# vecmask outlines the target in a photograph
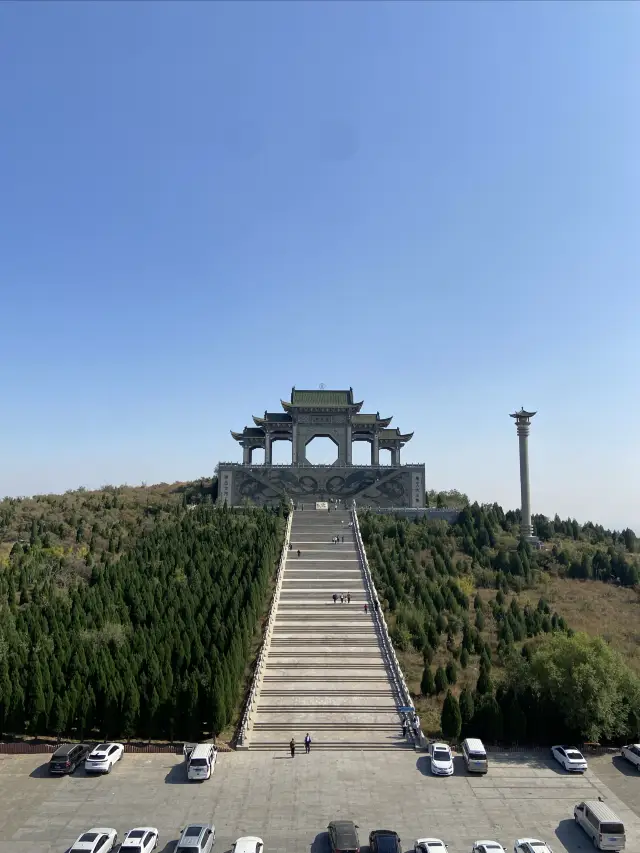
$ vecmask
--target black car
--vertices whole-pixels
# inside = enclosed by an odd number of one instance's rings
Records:
[[[77,766],[83,762],[91,751],[91,747],[84,744],[66,744],[61,746],[52,754],[49,764],[49,772],[57,775],[61,775],[73,773]]]
[[[358,827],[351,821],[345,820],[331,821],[327,827],[329,836],[330,845],[332,853],[360,853],[360,845],[357,831]]]
[[[395,831],[389,830],[382,829],[372,831],[369,836],[369,845],[372,853],[402,853],[401,839]]]

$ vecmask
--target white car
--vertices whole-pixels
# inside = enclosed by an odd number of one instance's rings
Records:
[[[95,747],[85,760],[85,773],[110,773],[114,764],[121,759],[124,751],[124,745],[120,743],[101,743]]]
[[[112,828],[93,828],[79,836],[79,837],[70,849],[68,853],[107,853],[113,849],[117,842],[117,831]]]
[[[573,747],[556,745],[551,748],[553,758],[564,767],[567,771],[584,773],[587,769],[587,762],[581,753]]]
[[[448,846],[442,840],[435,838],[423,838],[415,840],[414,844],[414,853],[446,853],[446,851]]]
[[[431,771],[433,775],[440,775],[448,776],[454,773],[453,759],[450,747],[446,744],[442,743],[434,743],[430,745]]]
[[[262,853],[265,844],[261,838],[254,836],[244,836],[237,839],[232,846],[232,853]]]
[[[531,838],[517,839],[514,845],[514,853],[553,853],[552,849],[544,842],[540,840]]]
[[[629,744],[631,745],[626,745],[621,748],[621,756],[634,765],[635,765],[636,769],[640,769],[640,744]]]
[[[127,832],[124,837],[120,847],[120,853],[150,853],[157,847],[159,833],[157,828],[151,827],[138,827]]]
[[[503,846],[498,842],[491,840],[479,840],[474,842],[472,853],[505,853]]]

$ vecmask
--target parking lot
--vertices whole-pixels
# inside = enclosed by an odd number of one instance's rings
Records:
[[[326,823],[335,818],[351,818],[358,824],[363,847],[372,828],[387,828],[399,831],[405,852],[417,836],[440,836],[449,846],[449,853],[468,853],[475,838],[490,838],[501,842],[509,853],[516,837],[533,836],[547,841],[555,851],[575,852],[594,849],[572,820],[573,806],[582,799],[602,797],[624,821],[627,828],[627,851],[640,853],[640,821],[633,809],[640,814],[640,774],[606,755],[592,760],[585,776],[570,776],[545,757],[491,756],[490,772],[484,777],[469,777],[456,757],[456,774],[448,779],[431,777],[428,757],[408,751],[320,751],[290,759],[284,749],[282,753],[254,752],[220,754],[213,779],[203,783],[187,783],[182,758],[171,754],[126,755],[109,776],[88,778],[81,769],[72,777],[50,778],[46,766],[47,756],[0,756],[0,853],[64,853],[81,832],[93,826],[113,826],[121,836],[133,826],[156,826],[160,831],[159,853],[170,853],[181,830],[188,822],[207,821],[216,825],[218,853],[228,850],[238,835],[253,834],[263,837],[267,851],[327,853]]]

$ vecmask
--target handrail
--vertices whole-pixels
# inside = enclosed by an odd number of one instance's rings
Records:
[[[245,706],[237,740],[237,746],[244,747],[246,738],[252,719],[252,713],[257,705],[262,681],[262,675],[266,662],[277,611],[291,534],[293,515],[293,504],[290,500],[289,511],[283,544],[276,576],[276,581],[264,635],[263,641],[254,671],[251,688]]]
[[[384,652],[391,671],[391,676],[397,691],[403,702],[403,706],[412,708],[410,715],[415,718],[416,714],[414,704],[392,644],[368,562],[360,530],[355,501],[353,501],[351,512],[356,543],[364,575],[370,598],[375,604],[374,609],[374,618],[377,622]]]

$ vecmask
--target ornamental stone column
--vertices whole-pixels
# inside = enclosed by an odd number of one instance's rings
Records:
[[[268,433],[266,433],[265,438],[265,454],[264,465],[272,465],[272,444],[271,435]]]
[[[521,534],[524,539],[533,537],[533,528],[531,522],[530,487],[528,453],[528,440],[530,429],[530,420],[537,412],[528,412],[523,409],[509,415],[515,420],[519,442],[520,479],[521,491]]]
[[[250,465],[252,460],[252,447],[246,444],[243,447],[243,465]]]

